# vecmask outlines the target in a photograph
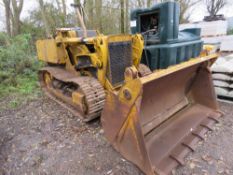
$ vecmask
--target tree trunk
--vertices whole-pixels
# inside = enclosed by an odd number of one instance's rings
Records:
[[[87,1],[88,15],[88,19],[89,17],[88,21],[89,27],[93,29],[94,27],[95,29],[94,18],[94,0],[89,0]]]
[[[121,33],[125,33],[125,29],[124,22],[125,24],[124,17],[124,0],[120,0],[120,7],[121,13],[120,11],[121,21]]]
[[[144,7],[143,4],[144,3],[140,0],[137,0],[139,8],[140,7]]]
[[[11,11],[10,6],[11,0],[3,0],[4,5],[5,9],[5,13],[6,23],[6,27],[7,33],[10,37],[12,35],[11,28],[11,13],[10,15]]]
[[[151,0],[147,0],[147,7],[148,9],[151,5]]]
[[[103,31],[102,20],[102,0],[95,0],[96,10],[97,25],[98,30],[101,32]]]
[[[61,0],[56,0],[57,5],[59,12],[62,12],[60,1]]]
[[[66,19],[67,15],[66,4],[65,0],[62,0],[62,20],[63,26],[66,26]]]
[[[125,0],[125,32],[128,33],[129,33],[129,17],[130,19],[129,10],[129,0]]]
[[[16,16],[14,16],[12,24],[13,24],[13,36],[15,36],[19,34],[20,32],[20,21],[18,17]]]
[[[48,37],[52,36],[51,35],[51,28],[49,24],[48,23],[46,16],[46,10],[45,9],[43,0],[38,0],[39,4],[42,17],[42,18],[44,25],[47,38]]]
[[[77,24],[77,26],[79,26],[80,28],[81,24],[78,17],[77,13],[77,9],[75,9],[76,17],[77,22],[76,20]],[[74,0],[74,4],[78,5],[82,5],[81,4],[80,0]],[[75,6],[75,8],[76,8],[76,7]]]
[[[62,4],[63,14],[66,18],[67,14],[66,4],[65,0],[62,0]]]
[[[76,4],[80,4],[80,0],[74,0],[75,5]]]
[[[12,22],[13,26],[12,24],[13,34],[14,36],[20,34],[21,25],[20,20],[20,16],[22,11],[24,0],[18,0],[20,1],[15,0],[11,0],[12,4]]]

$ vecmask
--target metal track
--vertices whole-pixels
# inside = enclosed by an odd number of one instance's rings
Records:
[[[102,86],[96,78],[90,77],[84,76],[86,77],[78,77],[75,73],[69,72],[61,68],[51,67],[46,67],[39,71],[39,78],[41,86],[46,95],[59,104],[63,107],[67,109],[73,114],[83,119],[83,121],[87,122],[94,119],[95,118],[99,117],[102,111],[104,105],[105,99],[105,92]],[[75,89],[75,90],[84,95],[84,104],[85,108],[80,108],[75,104],[73,102],[72,97],[70,97],[61,92],[63,91],[62,90],[53,88],[52,86],[47,85],[47,84],[44,77],[45,74],[49,74],[51,77],[52,81],[57,80],[63,83],[64,84],[69,84],[71,83],[77,87],[79,88]]]

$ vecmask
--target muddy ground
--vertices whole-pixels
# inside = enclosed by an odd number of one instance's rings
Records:
[[[22,105],[16,109],[0,109],[0,174],[3,175],[38,175],[125,175],[142,175],[139,169],[125,159],[113,149],[104,137],[99,120],[96,120],[88,124],[83,123],[57,104],[46,97],[40,97],[40,98]],[[179,168],[172,173],[178,175],[194,174],[198,175],[233,174],[233,104],[220,103],[221,110],[225,112],[225,117],[221,119],[220,123],[216,125],[214,132],[209,133],[205,142],[200,142],[195,153],[190,154],[187,158],[185,166]],[[0,100],[1,107],[8,103],[8,98]]]

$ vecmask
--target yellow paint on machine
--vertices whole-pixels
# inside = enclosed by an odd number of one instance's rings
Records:
[[[80,110],[80,114],[87,122],[97,117],[101,114],[101,121],[105,135],[114,148],[121,153],[124,157],[132,162],[136,165],[147,175],[163,174],[169,174],[173,168],[183,164],[184,156],[195,148],[194,144],[201,140],[203,136],[218,120],[221,115],[218,106],[213,86],[210,68],[211,64],[217,59],[218,53],[213,52],[214,47],[210,45],[205,45],[203,51],[198,58],[192,58],[188,61],[168,67],[167,69],[157,70],[144,76],[141,75],[139,65],[140,64],[144,45],[143,37],[139,34],[133,35],[114,35],[106,36],[98,33],[94,36],[84,38],[77,35],[77,31],[70,29],[58,29],[55,39],[50,39],[40,40],[36,43],[38,55],[38,59],[52,64],[40,71],[40,79],[45,90],[63,101],[67,106],[71,106],[75,114]],[[121,43],[126,42],[131,44],[132,54],[130,58],[131,65],[123,68],[122,75],[123,80],[118,84],[111,83],[109,78],[110,66],[110,52],[109,45],[113,43]],[[83,68],[78,67],[81,63],[85,63]]]
[[[79,63],[79,58],[83,56],[88,56],[91,60],[92,66],[98,68],[98,72],[97,73],[98,79],[101,83],[106,89],[112,90],[116,88],[106,79],[107,69],[108,59],[109,61],[108,43],[129,41],[132,45],[132,59],[134,67],[138,67],[140,62],[143,49],[144,43],[142,36],[138,34],[134,35],[113,35],[107,36],[99,34],[95,37],[87,38],[84,39],[77,36],[75,34],[72,30],[67,30],[63,31],[57,31],[57,35],[55,39],[51,39],[39,40],[36,43],[38,58],[39,60],[54,64],[62,64],[66,65],[66,69],[70,71],[76,72],[74,66]],[[94,53],[86,48],[85,44],[92,45],[96,51]],[[72,55],[74,63],[74,65],[71,64],[71,59],[69,54],[73,54]],[[67,47],[69,47],[69,53],[68,52]]]
[[[43,61],[56,64],[64,64],[65,62],[66,55],[62,46],[57,46],[56,41],[55,39],[48,39],[44,40],[38,40],[36,43],[37,51],[38,55],[38,59],[42,61]]]

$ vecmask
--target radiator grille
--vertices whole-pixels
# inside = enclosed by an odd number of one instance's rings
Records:
[[[108,44],[109,54],[108,69],[107,73],[107,77],[113,86],[116,86],[124,82],[124,73],[126,68],[132,65],[132,49],[131,42],[129,41],[123,42],[116,42],[110,43]]]

